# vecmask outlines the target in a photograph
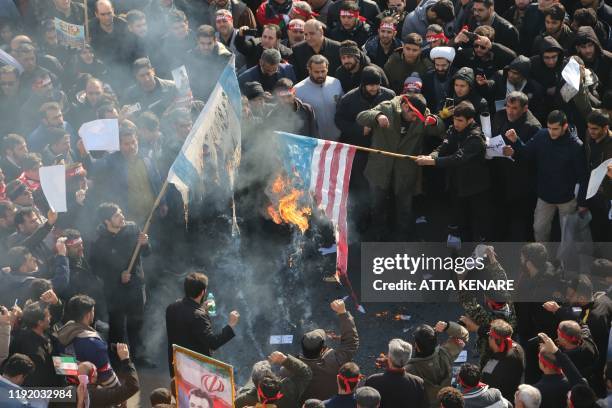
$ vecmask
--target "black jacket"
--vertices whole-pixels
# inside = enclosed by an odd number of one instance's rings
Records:
[[[602,377],[603,373],[597,370],[594,362],[599,359],[599,352],[592,338],[588,327],[583,326],[582,331],[582,342],[578,347],[572,350],[564,350],[565,353],[576,367],[582,376],[589,381],[595,380],[595,373]],[[603,350],[604,354],[607,350]]]
[[[565,51],[565,55],[568,56],[573,53],[573,47],[575,39],[575,34],[567,24],[563,24],[559,35],[557,40]],[[535,38],[533,42],[533,46],[529,55],[535,55],[539,53],[541,48],[544,37],[549,35],[544,31]]]
[[[248,39],[244,36],[236,35],[235,42],[236,49],[245,56],[247,65],[248,68],[257,65],[264,49],[261,43],[261,38],[250,38]],[[292,49],[280,43],[277,48],[281,55],[281,59],[285,61],[289,61],[293,52]]]
[[[533,195],[535,191],[534,174],[535,169],[524,163],[496,157],[491,160],[492,178],[498,181],[493,185],[494,196],[498,198],[502,201],[513,200],[517,198]],[[526,142],[531,139],[536,132],[542,127],[540,123],[529,110],[524,114],[515,122],[509,122],[505,109],[495,113],[492,120],[492,136],[502,135],[507,145],[509,142],[504,135],[510,129],[514,129],[520,139]]]
[[[486,364],[482,367],[481,380],[489,386],[500,390],[504,398],[513,402],[515,392],[521,382],[522,377],[525,365],[525,354],[520,344],[514,343],[512,348],[506,352],[501,352],[493,354],[493,358],[489,359]]]
[[[307,62],[311,56],[315,55],[314,50],[304,41],[292,47],[293,54],[292,55],[290,61],[294,68],[297,79],[298,82],[308,77],[307,66]],[[339,55],[340,43],[325,37],[324,42],[319,53],[327,58],[329,62],[328,72],[335,73],[337,69],[341,64]]]
[[[593,28],[586,26],[579,28],[576,34],[576,42],[583,42],[588,41],[593,43],[596,49],[595,58],[591,61],[584,60],[586,67],[592,70],[596,74],[600,81],[599,91],[607,91],[612,83],[612,53],[603,48]]]
[[[294,109],[289,109],[279,104],[272,110],[268,114],[265,123],[269,124],[274,130],[318,138],[318,129],[313,108],[308,104],[303,102],[296,96],[294,104]]]
[[[25,387],[41,387],[60,386],[64,385],[64,379],[60,376],[56,375],[52,359],[55,354],[53,345],[51,339],[48,335],[40,336],[30,329],[21,329],[11,341],[9,354],[19,353],[24,354],[31,358],[35,364],[34,372],[27,377],[24,383]]]
[[[329,38],[341,42],[345,40],[351,40],[356,42],[360,48],[362,47],[370,36],[371,34],[371,26],[368,24],[363,22],[359,22],[353,29],[349,31],[344,29],[344,28],[341,24],[337,24],[335,28],[330,31]]]
[[[119,307],[131,298],[142,294],[145,282],[143,269],[140,260],[140,256],[137,257],[131,272],[132,276],[127,284],[121,283],[121,273],[127,269],[134,249],[137,243],[137,238],[140,230],[136,224],[129,222],[116,234],[110,232],[103,224],[98,227],[98,235],[91,247],[90,265],[93,272],[102,279],[109,308]],[[141,246],[140,252],[141,256],[148,256],[150,252],[149,245]]]
[[[446,133],[446,137],[442,143],[432,154],[436,162],[437,167],[448,169],[447,173],[448,187],[460,197],[465,197],[486,191],[489,187],[490,182],[489,171],[485,161],[485,137],[477,123],[473,123],[461,132],[457,132],[454,126],[450,127]]]
[[[516,28],[507,20],[500,15],[495,13],[492,23],[490,25],[495,31],[495,42],[502,44],[511,49],[517,50],[519,46],[519,34]],[[473,18],[469,25],[472,28],[476,28],[475,20],[474,22]]]
[[[396,37],[394,38],[389,50],[390,51],[386,54],[383,48],[380,44],[378,35],[375,35],[369,38],[363,46],[363,50],[373,63],[380,67],[384,67],[390,56],[392,55],[393,51],[403,46],[401,40]]]
[[[207,55],[203,54],[196,48],[189,51],[185,57],[185,65],[190,83],[190,86],[194,97],[206,101],[214,88],[221,73],[225,68],[230,59],[232,54],[222,43],[218,42],[211,53]],[[206,71],[206,75],[201,74]]]
[[[533,385],[540,391],[542,398],[540,408],[555,408],[566,407],[567,393],[574,385],[579,384],[588,385],[587,381],[582,377],[567,355],[560,350],[555,353],[556,362],[557,366],[563,370],[563,374],[543,375],[541,380]]]
[[[378,15],[380,14],[380,10],[376,2],[369,0],[358,0],[357,3],[360,9],[360,15],[366,18],[367,23],[375,29],[378,27]],[[332,3],[327,12],[327,30],[333,30],[338,25],[340,25],[339,19],[341,2],[335,1],[337,2]]]
[[[422,89],[423,95],[426,99],[427,105],[430,110],[435,113],[439,112],[443,107],[445,100],[451,96],[453,92],[450,88],[452,83],[452,78],[456,72],[455,66],[451,65],[447,74],[444,78],[440,79],[437,75],[435,70],[430,70],[423,76],[422,81],[423,84]]]
[[[123,99],[123,103],[128,104],[133,104],[140,103],[141,107],[141,111],[145,111],[149,110],[161,117],[165,111],[174,101],[177,95],[176,87],[173,81],[161,79],[155,76],[156,88],[150,92],[146,92],[141,88],[139,84],[135,84],[127,89],[125,96]]]
[[[476,123],[472,123],[461,132],[456,131],[453,125],[448,129],[446,137],[442,143],[432,154],[438,167],[448,169],[447,173],[448,187],[460,197],[465,197],[486,191],[490,185],[489,169],[485,161],[485,138],[480,127]]]
[[[375,388],[380,394],[381,398],[380,408],[390,408],[407,406],[408,401],[411,407],[420,408],[427,408],[429,405],[425,391],[423,379],[407,372],[403,369],[387,369],[387,372],[374,374],[367,378],[365,385]]]
[[[202,305],[196,303],[193,299],[185,297],[169,305],[166,309],[166,322],[168,345],[168,359],[171,377],[173,376],[172,355],[172,345],[175,344],[205,355],[211,356],[213,351],[225,344],[235,336],[233,329],[228,324],[223,328],[221,332],[217,334],[213,333],[212,324],[210,317],[205,309]]]
[[[375,68],[381,76],[381,86],[388,87],[389,83],[387,77],[382,68],[371,63],[369,58],[362,52],[360,52],[359,63],[359,69],[357,73],[352,73],[346,70],[343,66],[339,66],[336,70],[333,76],[341,82],[342,89],[346,93],[360,85],[363,69],[368,66]]]
[[[537,4],[530,4],[525,12],[519,34],[520,42],[520,46],[517,52],[524,55],[529,55],[533,44],[533,39],[537,37],[545,29],[544,16],[542,12],[539,9]]]
[[[473,69],[477,72],[482,72],[487,78],[491,78],[498,70],[502,69],[516,58],[517,54],[511,49],[503,45],[494,42],[490,51],[491,57],[485,61],[475,55],[472,48],[465,47],[457,51],[455,60],[453,61],[453,65],[459,67],[469,67]]]
[[[341,97],[336,108],[335,123],[341,133],[339,142],[360,146],[369,147],[371,143],[371,136],[363,136],[363,127],[356,122],[356,118],[359,113],[377,106],[381,102],[390,100],[396,95],[393,91],[385,87],[381,87],[379,93],[373,98],[366,97],[364,89],[360,87],[352,90]]]

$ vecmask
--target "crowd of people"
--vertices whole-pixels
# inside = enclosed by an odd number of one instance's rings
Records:
[[[303,334],[301,355],[293,356],[277,351],[253,367],[251,380],[237,391],[236,407],[463,407],[590,408],[611,406],[612,378],[609,347],[611,317],[612,241],[612,163],[607,164],[602,184],[588,195],[589,174],[612,158],[612,7],[604,0],[210,0],[8,0],[0,4],[0,306],[0,406],[37,406],[35,401],[10,398],[8,392],[23,387],[72,387],[78,407],[122,405],[140,389],[137,369],[156,367],[143,350],[143,323],[150,291],[167,271],[182,272],[207,262],[197,243],[199,234],[211,234],[210,221],[233,212],[229,204],[210,193],[220,186],[204,185],[191,191],[188,204],[174,186],[162,188],[170,168],[226,66],[233,61],[242,97],[242,160],[235,186],[236,206],[244,232],[256,234],[265,217],[257,206],[265,199],[265,189],[279,167],[269,148],[275,130],[411,156],[407,158],[357,151],[351,170],[348,217],[353,241],[446,241],[451,247],[466,242],[522,242],[520,288],[538,302],[462,295],[463,317],[414,328],[408,341],[393,338],[378,362],[381,372],[365,377],[353,360],[360,346],[355,321],[341,300],[331,303],[340,323],[341,345],[331,348],[322,329]],[[220,333],[214,331],[207,310],[208,277],[193,272],[184,279],[184,298],[167,307],[168,342],[208,355],[233,338],[241,314],[234,310]],[[98,119],[118,119],[120,147],[116,152],[88,151],[78,133],[82,124]],[[60,163],[66,167],[67,212],[58,213],[50,206],[41,187],[39,168]],[[590,242],[594,263],[573,272],[542,243],[564,239]],[[56,19],[85,27],[85,44],[77,49],[67,46],[57,30]],[[73,355],[88,383],[57,374],[51,357]],[[453,364],[472,334],[480,360],[453,371]],[[169,388],[153,391],[150,405],[160,408],[175,405]],[[504,273],[492,247],[484,247],[491,273]],[[188,92],[174,80],[183,66],[189,82]],[[489,139],[499,135],[504,143],[493,158]],[[198,408],[212,408],[211,400],[199,395]]]

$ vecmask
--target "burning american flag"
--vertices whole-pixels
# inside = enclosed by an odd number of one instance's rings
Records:
[[[347,204],[349,183],[353,159],[356,151],[356,146],[282,132],[275,132],[279,135],[280,155],[284,170],[293,182],[296,189],[309,192],[314,202],[314,206],[323,212],[333,225],[337,247],[336,274],[336,279],[348,289],[359,310],[364,311],[358,302],[347,275],[348,248],[347,231]]]

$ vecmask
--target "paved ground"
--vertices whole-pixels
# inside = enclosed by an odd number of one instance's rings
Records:
[[[230,310],[237,309],[241,314],[241,321],[236,331],[238,335],[216,353],[215,357],[234,366],[237,386],[243,385],[249,375],[252,364],[277,349],[286,353],[299,354],[299,340],[304,332],[316,328],[322,328],[330,332],[339,333],[337,320],[328,305],[332,300],[346,296],[346,291],[336,284],[324,282],[323,278],[334,272],[335,254],[324,256],[318,252],[318,247],[331,245],[330,235],[319,228],[302,235],[287,228],[264,223],[253,229],[246,228],[239,240],[217,236],[203,241],[202,250],[208,258],[206,272],[210,279],[210,290],[215,293],[219,315],[213,319],[217,330],[222,327]],[[360,348],[355,360],[366,374],[375,372],[374,359],[381,352],[385,352],[389,339],[397,337],[409,340],[412,329],[422,323],[434,324],[439,320],[456,320],[460,313],[458,306],[441,303],[433,304],[365,304],[366,314],[356,312],[352,303],[348,300],[350,312],[355,316],[360,336]],[[169,383],[166,355],[166,342],[164,312],[166,305],[181,296],[182,277],[173,275],[167,277],[151,295],[145,334],[149,354],[160,366],[156,369],[140,371],[142,391],[128,402],[131,407],[149,407],[148,395],[155,387],[167,387]],[[349,271],[354,287],[359,289],[359,244],[350,248]],[[293,334],[294,344],[277,346],[269,345],[269,335]],[[395,320],[397,314],[410,316],[409,320]]]

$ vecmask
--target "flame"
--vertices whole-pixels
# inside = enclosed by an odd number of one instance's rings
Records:
[[[267,213],[276,224],[280,224],[285,223],[295,225],[304,233],[309,227],[309,222],[308,217],[313,213],[310,207],[300,207],[299,202],[305,192],[295,189],[288,180],[279,174],[270,185],[269,190],[271,194],[272,202],[267,208]]]

